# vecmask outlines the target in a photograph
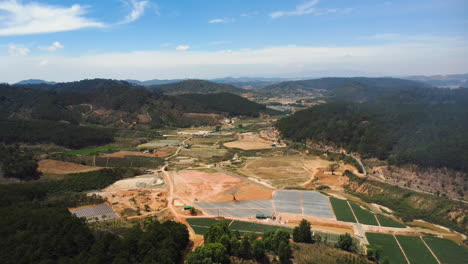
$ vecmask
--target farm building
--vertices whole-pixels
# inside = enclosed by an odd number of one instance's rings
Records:
[[[104,203],[105,204],[103,204],[84,206],[73,208],[69,208],[69,211],[76,216],[80,218],[84,218],[88,222],[104,221],[114,219],[119,217],[117,215],[109,205]]]

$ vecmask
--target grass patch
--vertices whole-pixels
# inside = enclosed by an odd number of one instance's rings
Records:
[[[377,217],[382,227],[383,226],[388,227],[405,228],[406,226],[401,223],[398,222],[392,219],[381,215],[377,215]]]
[[[352,208],[359,222],[363,224],[370,225],[374,225],[378,226],[378,224],[375,218],[374,214],[373,214],[369,211],[365,209],[363,209],[358,205],[352,202],[350,202]]]
[[[266,232],[271,231],[275,231],[279,229],[282,229],[292,234],[292,229],[269,225],[239,221],[235,221],[227,219],[223,220],[217,220],[213,218],[188,218],[187,221],[191,226],[194,230],[196,234],[204,235],[208,231],[210,226],[220,221],[228,222],[228,224],[232,222],[229,228],[233,231],[239,231],[242,235],[246,235],[254,233],[260,235]]]
[[[411,264],[436,264],[438,263],[427,248],[419,237],[409,236],[396,236],[399,242],[406,254]]]
[[[424,239],[434,253],[442,263],[451,264],[464,264],[468,259],[468,249],[463,246],[459,245],[454,242],[450,240],[434,237],[425,236]]]
[[[337,219],[338,220],[340,221],[351,222],[355,223],[356,221],[350,209],[346,200],[344,200],[338,199],[334,197],[330,197],[330,201]]]
[[[158,167],[164,164],[164,159],[155,157],[135,156],[126,156],[122,158],[108,157],[96,157],[96,166],[105,167],[120,167],[149,168],[153,168]]]
[[[116,152],[122,150],[134,150],[134,148],[130,147],[119,147],[105,146],[101,146],[99,147],[88,148],[82,149],[69,151],[65,152],[65,154],[70,155],[95,155],[101,153],[105,153]]]
[[[366,236],[369,242],[371,247],[377,249],[381,248],[381,259],[388,258],[389,262],[393,264],[408,264],[404,256],[393,235],[373,233],[366,233]]]

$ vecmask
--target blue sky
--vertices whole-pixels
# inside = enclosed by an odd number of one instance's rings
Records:
[[[468,72],[468,0],[400,0],[388,1],[366,0],[345,1],[341,0],[236,0],[103,0],[99,1],[79,0],[44,0],[28,1],[0,0],[0,81],[14,82],[22,79],[35,78],[64,81],[98,77],[123,79],[210,78],[229,76],[303,77],[368,75],[369,76],[461,73]]]

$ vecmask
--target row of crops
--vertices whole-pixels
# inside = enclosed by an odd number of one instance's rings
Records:
[[[387,258],[391,264],[407,264],[408,262],[412,264],[437,264],[436,256],[441,263],[448,264],[464,264],[468,258],[468,249],[450,240],[429,236],[422,237],[414,236],[407,236],[372,233],[366,233],[366,236],[369,242],[369,247],[381,250],[381,259]],[[435,254],[435,258],[431,252],[431,251]],[[405,254],[408,260],[406,262]]]
[[[291,233],[292,233],[292,229],[288,228],[256,223],[247,222],[234,220],[226,220],[228,219],[221,220],[217,220],[213,218],[190,218],[186,220],[191,226],[197,234],[204,235],[208,231],[210,226],[220,221],[225,222],[229,224],[229,228],[233,231],[238,231],[242,234],[250,234],[248,233],[261,234],[271,231],[275,231],[279,229],[282,229]]]
[[[380,222],[380,226],[389,227],[405,228],[405,225],[394,220],[388,217],[381,215],[375,215],[370,211],[361,207],[357,204],[346,200],[338,199],[334,197],[330,197],[330,201],[336,216],[337,220],[342,221],[356,223],[357,221],[362,224],[378,226]]]

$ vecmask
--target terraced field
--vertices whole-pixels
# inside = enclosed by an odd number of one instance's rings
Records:
[[[373,214],[369,211],[360,207],[360,206],[354,203],[350,202],[352,208],[355,214],[358,219],[359,223],[369,225],[374,225],[378,226],[378,224],[375,218],[374,214]]]
[[[450,240],[434,237],[429,237],[427,236],[423,238],[434,253],[443,264],[463,264],[467,263],[468,257],[468,249]]]
[[[338,199],[334,197],[329,197],[330,201],[332,205],[336,218],[340,221],[351,222],[356,223],[356,221],[346,200],[344,200]]]
[[[405,252],[411,264],[436,264],[438,263],[423,242],[420,237],[408,236],[396,236],[401,246]]]
[[[393,235],[373,233],[366,233],[366,236],[372,248],[376,249],[380,248],[382,251],[381,256],[381,260],[387,258],[391,264],[408,264],[404,256]]]

